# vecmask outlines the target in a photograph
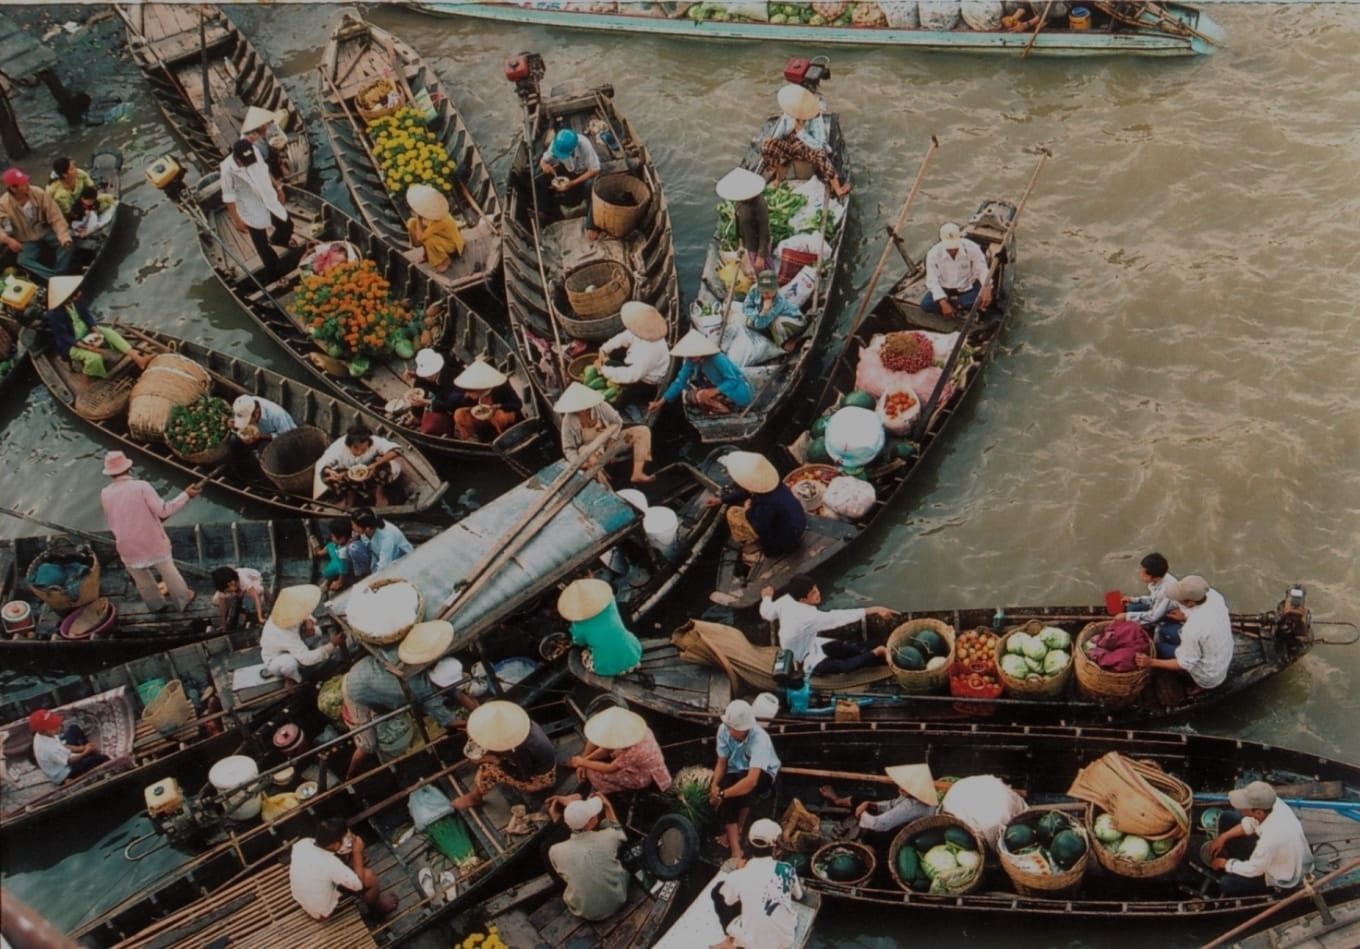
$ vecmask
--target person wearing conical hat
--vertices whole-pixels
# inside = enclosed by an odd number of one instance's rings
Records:
[[[585,724],[586,743],[581,754],[569,759],[568,766],[575,768],[579,779],[587,783],[597,792],[608,794],[616,791],[641,790],[653,785],[661,792],[667,791],[673,781],[657,739],[643,718],[633,711],[612,705],[591,717]]]
[[[490,442],[516,424],[521,418],[522,401],[505,374],[479,357],[469,364],[452,382],[463,394],[462,404],[453,412],[454,426],[459,439]]]
[[[660,397],[649,404],[649,411],[658,411],[665,405],[683,397],[686,402],[709,414],[728,414],[750,405],[754,398],[754,393],[742,370],[707,336],[696,329],[691,329],[671,350],[671,355],[684,359],[675,378]]]
[[[487,793],[501,783],[526,793],[535,793],[551,789],[556,784],[557,768],[556,750],[544,731],[521,707],[510,701],[496,700],[482,703],[468,718],[467,733],[472,742],[484,750],[474,781],[474,788],[451,802],[454,808],[463,810],[479,805]]]
[[[17,256],[16,264],[37,279],[50,279],[71,270],[74,246],[68,223],[61,208],[44,189],[32,185],[30,176],[15,165],[3,173],[4,193],[0,199],[0,243]],[[54,255],[50,265],[43,261],[44,251],[49,251]]]
[[[159,574],[177,609],[183,612],[196,597],[196,592],[188,587],[173,560],[171,542],[162,524],[201,493],[201,484],[190,484],[169,501],[162,500],[150,483],[130,476],[134,464],[123,451],[111,451],[105,455],[102,472],[112,480],[100,492],[101,506],[115,543],[116,550],[143,601],[150,612],[160,612],[168,605],[157,584],[153,570]]]
[[[261,161],[265,162],[273,175],[281,180],[291,172],[286,153],[287,137],[281,126],[288,114],[282,110],[276,112],[259,106],[250,106],[247,111],[241,127],[241,136],[252,143]]]
[[[733,451],[720,458],[735,486],[720,497],[708,497],[704,503],[709,506],[728,505],[726,515],[732,539],[741,549],[744,560],[751,564],[763,557],[775,557],[790,553],[798,548],[807,527],[807,515],[801,503],[779,476],[773,464],[757,452]]]
[[[307,641],[316,633],[316,625],[311,615],[323,596],[320,587],[309,584],[287,587],[279,591],[268,620],[263,627],[260,643],[261,659],[269,673],[283,677],[295,683],[302,681],[305,673],[309,676],[319,675],[343,642],[343,634],[336,630],[327,641],[314,646]]]
[[[665,318],[655,307],[640,301],[628,301],[620,309],[624,330],[601,344],[596,364],[599,374],[609,383],[621,389],[615,405],[620,408],[628,404],[645,403],[653,397],[658,386],[665,382],[669,374],[671,357],[666,337],[668,328]]]
[[[843,183],[832,161],[828,148],[828,129],[819,97],[809,89],[795,84],[786,84],[779,92],[777,98],[782,113],[771,134],[762,144],[761,153],[766,167],[772,175],[772,182],[776,184],[783,180],[788,162],[803,161],[812,165],[818,177],[828,186],[835,197],[842,198],[850,192],[850,187]]]
[[[624,674],[636,668],[641,659],[642,647],[637,637],[626,628],[619,613],[613,591],[608,582],[594,578],[582,578],[569,583],[559,597],[557,607],[560,616],[569,622],[573,643],[584,649],[587,668],[600,676],[612,676]]]
[[[654,476],[647,473],[645,467],[651,456],[652,433],[646,425],[631,425],[624,427],[622,417],[605,400],[603,392],[573,380],[554,405],[554,410],[561,418],[561,437],[564,456],[569,463],[576,463],[585,448],[604,435],[606,440],[584,464],[596,464],[606,456],[616,438],[621,438],[631,449],[632,464],[631,483],[646,483],[654,480]],[[602,467],[598,476],[607,483]]]
[[[127,356],[139,370],[144,369],[153,357],[141,353],[113,328],[100,325],[79,291],[83,277],[78,275],[55,276],[47,282],[47,310],[43,318],[57,352],[64,353],[85,376],[96,379],[106,378],[109,372],[104,353],[110,350],[114,353]]]
[[[763,196],[766,183],[761,174],[738,166],[717,181],[716,192],[723,201],[732,201],[738,248],[745,252],[746,260],[742,261],[743,268],[754,274],[769,265],[772,247],[768,206]]]
[[[465,241],[458,224],[451,214],[447,198],[439,191],[428,184],[418,183],[410,186],[407,191],[406,200],[414,215],[404,223],[413,248],[408,258],[414,262],[427,264],[440,274],[447,271],[454,258],[464,253]]]
[[[819,793],[822,798],[835,805],[852,809],[861,830],[880,836],[861,840],[887,839],[899,828],[919,818],[936,814],[939,809],[939,797],[928,763],[889,766],[884,770],[902,792],[894,799],[877,801],[867,797],[840,796],[829,784],[819,787]]]
[[[988,264],[984,253],[977,243],[963,236],[958,225],[949,221],[940,227],[940,240],[928,251],[926,259],[926,292],[918,302],[922,311],[954,317],[960,312],[967,313],[980,296],[980,310],[984,311],[992,305],[992,290]]]

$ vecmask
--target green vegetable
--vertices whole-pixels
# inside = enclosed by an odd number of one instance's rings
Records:
[[[820,464],[825,464],[831,461],[830,456],[826,448],[824,435],[813,438],[809,443],[807,449],[807,459],[809,463]]]
[[[809,433],[812,438],[822,438],[825,434],[826,429],[829,422],[829,416],[820,416],[811,423]]]
[[[598,367],[594,365],[590,365],[585,368],[582,379],[586,384],[590,384],[593,380],[598,379],[600,375]]]
[[[1152,855],[1150,844],[1145,838],[1135,835],[1126,835],[1119,843],[1115,852],[1117,856],[1136,861],[1145,861],[1151,859]]]
[[[1043,668],[1043,662],[1026,656],[1022,658],[1029,672],[1029,673],[1042,674]]]
[[[942,844],[934,847],[925,853],[922,859],[923,868],[928,877],[934,880],[939,874],[958,869],[958,863],[953,851],[946,846]]]
[[[411,340],[403,336],[397,338],[392,345],[393,354],[402,359],[409,359],[414,358],[415,350]]]
[[[1024,848],[1033,845],[1036,839],[1034,831],[1029,825],[1017,822],[1009,825],[1006,829],[1003,836],[1003,842],[1006,850],[1012,853],[1017,853]]]
[[[1045,627],[1038,633],[1048,650],[1070,650],[1072,639],[1071,634],[1064,630],[1056,627]]]
[[[1026,679],[1031,671],[1024,657],[1012,654],[1007,654],[1001,658],[1000,669],[1007,677],[1014,679]]]
[[[1053,862],[1061,869],[1066,870],[1074,866],[1086,852],[1086,845],[1080,834],[1069,828],[1056,833],[1050,845],[1050,852]]]
[[[1036,827],[1039,840],[1045,845],[1049,845],[1056,835],[1062,831],[1070,828],[1070,824],[1065,815],[1060,811],[1052,810],[1045,813],[1038,821]]]
[[[1106,812],[1096,815],[1093,825],[1093,833],[1100,842],[1107,844],[1117,844],[1124,835],[1115,825],[1112,816]]]
[[[975,870],[981,865],[981,854],[974,850],[968,849],[956,851],[955,858],[960,868],[966,870]]]
[[[371,363],[369,359],[365,357],[359,356],[353,359],[347,364],[347,368],[351,376],[355,378],[363,377],[371,368]]]
[[[912,840],[912,845],[919,851],[923,853],[944,842],[944,831],[942,827],[935,827],[921,832]]]
[[[1163,838],[1151,841],[1151,849],[1154,856],[1162,856],[1171,851],[1180,842],[1172,838]]]
[[[917,632],[913,638],[916,645],[930,657],[940,657],[947,656],[949,652],[949,645],[943,636],[934,630],[927,629]]]
[[[911,645],[901,645],[893,653],[893,661],[896,666],[905,670],[918,671],[923,670],[926,662],[919,649]]]
[[[604,388],[603,393],[604,397],[607,402],[614,402],[618,397],[620,393],[620,389],[616,386],[612,385],[608,385]]]
[[[1048,652],[1043,661],[1043,674],[1047,676],[1057,675],[1067,667],[1070,661],[1070,655],[1061,649]]]
[[[976,846],[974,839],[969,831],[959,826],[951,826],[945,829],[944,836],[945,842],[955,844],[956,846],[965,850],[973,850]]]
[[[231,407],[222,399],[204,394],[188,404],[172,407],[164,432],[166,443],[174,450],[184,455],[195,454],[221,446],[230,429],[232,416]]]
[[[916,446],[909,441],[902,441],[893,445],[891,452],[892,457],[903,460],[908,460],[913,457],[916,451]]]
[[[1022,650],[1026,658],[1042,662],[1046,655],[1048,650],[1042,639],[1027,636]]]
[[[921,875],[919,856],[916,850],[908,845],[904,845],[899,848],[896,860],[896,866],[899,877],[903,880],[910,882]]]
[[[1006,652],[1010,654],[1023,656],[1025,652],[1025,647],[1030,638],[1027,633],[1017,632],[1008,637],[1006,641]]]
[[[868,481],[867,470],[863,467],[844,468],[842,474],[848,477],[853,477],[861,480]]]

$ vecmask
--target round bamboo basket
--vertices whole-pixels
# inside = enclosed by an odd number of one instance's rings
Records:
[[[841,474],[839,469],[831,465],[813,463],[800,466],[794,469],[785,476],[783,481],[793,492],[806,512],[810,514],[817,514],[822,508],[822,501],[829,483]],[[797,487],[805,483],[813,486],[809,488]]]
[[[172,453],[184,461],[196,465],[215,465],[225,460],[228,455],[228,444],[225,439],[216,446],[197,452],[182,452],[170,445]]]
[[[383,635],[372,634],[358,627],[351,620],[349,624],[358,639],[366,643],[377,646],[391,646],[400,643],[409,631],[411,627],[422,620],[424,608],[423,598],[418,588],[404,578],[392,577],[375,581],[367,586],[372,592],[393,584],[408,584],[416,593],[416,605],[414,617],[410,623]]]
[[[972,880],[963,888],[955,891],[950,895],[959,895],[973,892],[981,887],[987,866],[987,852],[985,844],[975,832],[959,819],[947,814],[936,814],[920,818],[905,825],[894,838],[890,846],[888,856],[889,868],[894,879],[903,890],[913,893],[928,892],[913,887],[911,881],[905,880],[899,875],[897,859],[900,850],[920,833],[935,828],[959,827],[966,831],[974,841],[980,861]]]
[[[873,850],[866,845],[855,841],[843,841],[826,844],[813,853],[809,863],[810,870],[818,879],[830,884],[847,888],[861,886],[870,879],[877,865],[877,858]],[[849,851],[859,856],[867,868],[865,873],[856,879],[843,881],[833,880],[823,874],[818,868],[818,862],[829,857],[838,851]]]
[[[139,441],[164,442],[163,434],[172,408],[177,405],[187,405],[209,390],[211,380],[207,370],[190,359],[175,353],[163,353],[156,356],[142,373],[132,388],[128,411],[128,426],[131,437]]]
[[[566,272],[563,283],[570,308],[580,321],[594,322],[616,314],[631,292],[631,281],[627,268],[620,262],[613,260],[596,260],[578,266]]]
[[[1146,861],[1134,860],[1119,856],[1094,837],[1093,824],[1100,811],[1093,805],[1088,805],[1085,825],[1089,842],[1088,853],[1094,852],[1097,861],[1107,870],[1117,875],[1137,879],[1154,879],[1166,876],[1174,872],[1187,854],[1190,837],[1188,833],[1181,836],[1170,850],[1162,855]]]
[[[1021,632],[1032,635],[1043,628],[1043,624],[1034,619],[1023,626],[1012,628],[999,638],[996,645],[996,657],[997,675],[1004,687],[1005,694],[1016,697],[1040,699],[1061,697],[1072,675],[1073,662],[1069,661],[1067,665],[1061,672],[1052,676],[1034,675],[1020,679],[1008,675],[1001,666],[1001,659],[1006,653],[1007,643],[1013,635]]]
[[[911,693],[942,693],[947,691],[954,649],[955,633],[953,627],[937,619],[923,618],[909,621],[900,625],[889,635],[886,646],[889,665],[902,690]],[[940,634],[947,644],[946,663],[937,669],[909,670],[898,667],[893,660],[895,649],[904,643],[916,633],[928,629]]]
[[[590,366],[595,364],[598,354],[593,351],[589,351],[575,357],[567,365],[567,375],[572,381],[583,382],[585,370]]]
[[[63,615],[93,602],[99,597],[102,568],[99,559],[87,544],[75,548],[81,560],[90,567],[90,571],[81,581],[77,588],[77,594],[73,599],[68,593],[65,587],[40,587],[28,584],[31,591],[54,611]],[[26,578],[32,577],[39,566],[48,561],[52,553],[51,548],[38,555],[29,565],[25,574]]]
[[[114,379],[105,379],[95,380],[76,397],[73,408],[83,418],[93,421],[105,421],[121,414],[127,409],[134,382],[133,377],[124,376]]]
[[[262,452],[260,462],[262,470],[279,491],[288,494],[312,497],[314,465],[329,445],[329,439],[318,427],[301,425],[272,439]]]
[[[650,189],[646,183],[625,171],[598,176],[592,191],[592,205],[593,219],[596,226],[615,238],[623,238],[632,232],[645,211],[651,199]]]
[[[1137,669],[1127,672],[1114,672],[1103,669],[1086,655],[1085,646],[1093,637],[1106,629],[1111,621],[1106,620],[1088,623],[1077,636],[1073,651],[1073,663],[1078,692],[1084,698],[1097,701],[1111,708],[1123,708],[1133,703],[1145,688],[1150,676],[1150,669]],[[1155,649],[1151,637],[1148,637],[1147,655],[1155,656]]]
[[[1070,894],[1079,887],[1089,861],[1092,848],[1092,837],[1080,821],[1065,813],[1072,829],[1081,836],[1086,845],[1086,850],[1071,868],[1046,874],[1034,872],[1006,848],[1004,833],[999,839],[997,848],[1001,865],[1018,893],[1024,896],[1043,898],[1060,898]],[[1033,824],[1054,808],[1029,808],[1009,823]]]

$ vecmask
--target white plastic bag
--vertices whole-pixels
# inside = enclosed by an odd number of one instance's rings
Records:
[[[951,31],[959,25],[959,0],[918,0],[919,25],[923,29],[937,31]]]
[[[959,780],[950,787],[941,804],[941,811],[959,818],[981,837],[994,850],[999,838],[1009,823],[1026,808],[1024,800],[999,778],[991,775],[973,775]]]
[[[817,269],[811,265],[803,267],[795,277],[777,291],[783,296],[801,309],[811,298],[817,286]]]
[[[917,0],[878,0],[878,5],[886,17],[888,26],[895,29],[914,29],[920,26]]]
[[[895,383],[885,390],[878,400],[876,411],[883,423],[885,430],[892,434],[901,435],[908,433],[915,424],[921,413],[921,401],[909,384]],[[912,399],[912,404],[906,410],[893,413],[888,411],[887,404],[890,399],[904,394]]]
[[[725,350],[728,357],[738,366],[743,368],[761,365],[783,355],[783,350],[761,331],[751,329],[743,324],[737,328]]]
[[[453,807],[448,798],[432,785],[425,785],[408,795],[408,808],[417,831],[423,830],[441,818],[453,813]]]
[[[963,0],[959,5],[959,13],[965,25],[972,30],[983,31],[996,31],[1001,29],[1001,20],[1003,13],[1003,4],[994,0]]]
[[[876,498],[875,490],[872,484],[858,478],[846,476],[838,476],[830,482],[822,499],[822,504],[828,511],[845,520],[855,521],[867,516],[873,505]]]

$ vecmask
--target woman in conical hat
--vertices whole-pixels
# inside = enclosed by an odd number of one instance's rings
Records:
[[[461,810],[477,806],[488,792],[501,783],[527,793],[541,792],[552,788],[556,782],[557,763],[555,747],[541,727],[530,719],[527,712],[513,702],[496,700],[484,703],[472,712],[467,721],[468,737],[485,751],[480,761],[472,789],[452,802],[453,807]]]
[[[742,263],[753,272],[763,270],[769,263],[771,248],[771,238],[768,206],[763,196],[766,182],[760,174],[741,167],[736,167],[717,182],[716,191],[720,199],[733,203],[738,246],[746,252],[748,259]]]
[[[453,412],[454,427],[460,439],[490,442],[521,419],[522,402],[506,375],[478,357],[453,379],[453,385],[463,392],[463,404]]]
[[[666,381],[670,370],[671,356],[667,339],[668,327],[665,317],[654,307],[642,301],[627,301],[619,311],[625,330],[602,343],[596,361],[597,371],[607,382],[620,390],[614,404],[619,409],[631,404],[644,404],[655,396],[656,389]]]
[[[451,213],[447,199],[441,192],[427,184],[419,183],[410,186],[405,199],[415,215],[405,222],[408,235],[414,249],[407,257],[418,263],[422,261],[439,273],[447,271],[453,259],[463,253],[465,242],[458,225]]]
[[[573,644],[584,647],[586,666],[598,675],[611,676],[624,674],[636,668],[642,656],[642,646],[636,636],[627,629],[619,613],[612,589],[607,581],[593,578],[583,578],[574,581],[564,589],[558,600],[558,613],[570,623]]]
[[[742,370],[709,338],[697,329],[692,329],[671,350],[671,354],[684,359],[679,372],[660,398],[649,404],[649,411],[659,411],[663,405],[684,397],[686,401],[711,414],[728,414],[750,405],[754,398],[754,393]]]
[[[899,828],[917,819],[937,813],[939,808],[939,797],[928,763],[888,766],[885,771],[902,792],[894,799],[877,801],[867,797],[859,798],[838,795],[830,785],[823,785],[819,790],[820,797],[839,806],[852,808],[861,829],[876,839],[888,840]]]
[[[81,296],[80,289],[83,277],[79,275],[64,275],[50,278],[47,290],[47,309],[44,318],[57,352],[65,354],[85,376],[97,379],[106,378],[108,371],[103,352],[109,350],[128,357],[141,371],[154,357],[139,352],[113,328],[99,325],[95,316]]]
[[[569,758],[568,765],[577,769],[578,778],[590,784],[594,790],[604,794],[625,790],[641,790],[655,783],[657,790],[664,792],[671,786],[671,776],[660,747],[652,731],[638,713],[616,706],[612,706],[591,717],[585,724],[586,744],[582,754]]]
[[[762,144],[761,152],[765,165],[776,184],[784,179],[787,163],[794,161],[804,161],[812,165],[816,173],[836,197],[843,198],[851,189],[841,181],[829,154],[827,124],[822,115],[822,105],[817,95],[805,87],[794,84],[786,84],[777,95],[782,114],[771,134]]]
[[[603,393],[573,380],[554,405],[554,410],[561,419],[561,437],[564,455],[568,462],[576,462],[586,447],[603,435],[607,436],[603,444],[585,464],[594,464],[602,458],[600,453],[608,451],[617,436],[631,447],[632,463],[631,483],[646,483],[656,479],[645,471],[646,463],[651,460],[651,431],[644,425],[631,425],[624,427],[622,418],[615,409],[606,402]],[[602,468],[599,475],[607,483]]]
[[[268,620],[263,627],[260,643],[261,659],[270,673],[298,682],[302,681],[304,668],[314,672],[319,671],[335,653],[343,640],[343,634],[337,631],[330,636],[329,640],[313,647],[308,641],[316,628],[311,615],[323,596],[319,586],[304,584],[287,587],[279,591]]]
[[[777,470],[764,456],[754,452],[732,451],[720,459],[735,484],[734,488],[724,493],[721,498],[708,497],[706,505],[728,504],[726,516],[733,541],[741,547],[743,559],[752,564],[762,556],[772,557],[784,555],[797,549],[806,530],[807,518],[801,503],[779,476]]]

